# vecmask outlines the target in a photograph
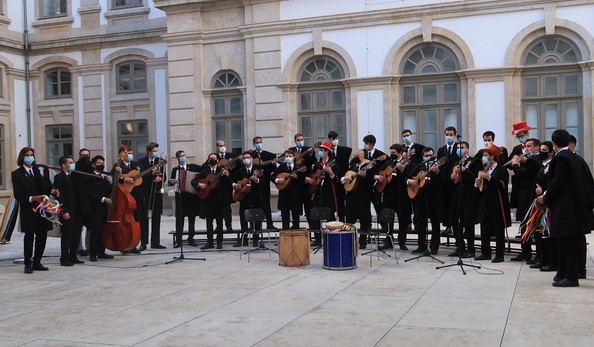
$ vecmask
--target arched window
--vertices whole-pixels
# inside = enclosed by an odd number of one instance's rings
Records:
[[[146,64],[141,61],[128,61],[117,64],[116,68],[117,94],[145,92],[147,91],[147,79]]]
[[[216,77],[214,83],[214,89],[212,92],[212,102],[214,130],[214,134],[215,140],[224,140],[227,148],[234,156],[240,155],[243,151],[243,120],[244,116],[243,103],[243,95],[239,87],[243,86],[240,78],[234,71],[221,71]]]
[[[66,68],[55,68],[45,72],[44,85],[45,83],[45,99],[71,97],[71,75],[70,71]]]
[[[346,127],[346,104],[344,86],[340,81],[345,78],[344,70],[339,63],[330,57],[316,57],[306,61],[299,73],[300,79],[299,90],[299,111],[300,131],[304,136],[305,144],[309,146],[319,141],[326,139],[329,131],[334,130],[348,142],[349,140]]]
[[[451,50],[439,44],[430,43],[416,46],[406,56],[402,69],[400,107],[402,118],[402,129],[410,129],[415,135],[415,141],[436,149],[445,143],[442,134],[446,126],[453,126],[459,129],[461,125],[460,88],[460,80],[456,72],[461,68],[458,60]]]
[[[553,130],[560,128],[565,128],[578,139],[578,147],[582,148],[583,138],[580,129],[583,117],[582,102],[582,71],[577,62],[581,60],[581,55],[575,44],[568,39],[556,36],[548,36],[539,39],[528,46],[524,54],[524,62],[525,68],[522,73],[523,85],[522,105],[523,109],[523,117],[533,129],[530,136],[545,140],[550,140]]]

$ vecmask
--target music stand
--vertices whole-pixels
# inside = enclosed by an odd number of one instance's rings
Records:
[[[323,220],[324,221],[328,222],[331,217],[332,217],[332,213],[329,207],[312,207],[309,213],[310,220],[315,221],[319,223],[319,229],[311,229],[310,232],[313,232],[315,237],[316,232],[321,234],[322,230],[321,224]],[[322,247],[323,238],[320,236],[320,243],[316,248],[312,250],[315,255]]]
[[[192,258],[184,256],[183,247],[183,222],[182,225],[182,231],[180,235],[178,240],[180,247],[180,251],[179,256],[174,256],[172,260],[165,263],[167,265],[176,262],[180,262],[184,260],[197,260],[206,261],[206,258]],[[187,171],[183,169],[180,176],[179,174],[179,188],[180,192],[179,193],[179,206],[176,206],[176,208],[179,208],[179,214],[182,219],[185,219],[183,212],[183,202],[182,195],[185,190],[185,182]],[[180,172],[178,169],[178,173]]]

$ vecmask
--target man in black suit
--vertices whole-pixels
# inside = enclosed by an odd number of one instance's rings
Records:
[[[90,182],[87,176],[74,174],[73,178],[77,194],[77,206],[79,206],[79,210],[76,216],[76,230],[79,234],[81,241],[78,247],[78,254],[82,256],[88,255],[88,251],[90,246],[90,226],[92,215],[95,211],[90,206],[88,185]],[[93,169],[91,165],[91,155],[89,150],[85,148],[79,149],[79,158],[75,164],[76,171],[87,173],[92,173]],[[84,248],[81,236],[83,226],[86,226],[87,230],[85,237],[84,244],[88,249]]]
[[[423,156],[422,152],[425,146],[421,144],[414,142],[412,132],[409,128],[402,131],[403,145],[403,149],[405,153],[410,154],[414,148],[414,152],[413,156],[416,162],[421,162]]]
[[[299,169],[304,166],[294,164],[294,153],[290,150],[286,150],[284,154],[285,157],[284,162],[279,165],[274,171],[271,176],[271,180],[276,184],[284,184],[286,179],[290,179],[289,185],[284,189],[279,191],[278,200],[278,208],[281,212],[282,224],[282,229],[299,229],[300,223],[300,217],[302,210],[302,203],[299,197],[300,191],[299,193],[300,186],[296,183],[305,179],[304,171],[298,172]],[[295,174],[295,177],[277,177],[282,173]]]
[[[90,231],[89,256],[89,261],[96,262],[98,258],[105,259],[110,259],[114,257],[105,253],[105,247],[102,241],[102,231],[107,219],[108,212],[107,208],[112,204],[111,196],[112,190],[112,184],[109,180],[109,176],[103,174],[105,167],[105,157],[98,155],[91,159],[93,174],[102,179],[94,179],[90,181],[88,186],[90,207],[94,212],[91,217],[88,227]]]
[[[590,169],[583,159],[569,150],[569,133],[563,129],[556,129],[552,135],[552,141],[557,153],[552,159],[549,166],[549,182],[545,194],[538,197],[536,202],[548,205],[550,220],[550,236],[556,240],[558,253],[559,266],[552,285],[556,287],[576,287],[580,285],[578,279],[583,268],[583,249],[586,235],[594,229],[594,216],[592,212],[594,205],[594,183]]]
[[[151,168],[153,169],[143,176],[142,188],[145,200],[147,204],[146,215],[142,217],[148,219],[149,213],[151,217],[150,227],[151,231],[150,244],[152,249],[165,249],[166,247],[160,244],[160,230],[161,218],[163,207],[163,194],[161,190],[164,183],[164,166],[159,157],[159,144],[150,141],[146,146],[146,150],[147,156],[140,159],[139,162],[141,170],[145,171]],[[147,228],[141,230],[142,237],[140,250],[144,252],[148,243],[148,222],[146,222]]]
[[[227,151],[224,140],[216,140],[216,154],[219,161],[223,159],[231,162],[234,158],[233,154],[228,152]],[[222,211],[226,229],[228,233],[233,233],[232,220],[232,215],[231,206],[230,204],[227,206],[225,206],[223,211]],[[234,174],[241,166],[238,162],[234,162],[230,167],[229,172],[232,178]],[[232,192],[229,187],[225,186],[226,191],[221,193],[231,196]],[[207,166],[208,163],[205,163],[202,167]]]
[[[338,177],[342,177],[346,171],[349,167],[349,162],[352,151],[352,148],[350,147],[339,145],[339,134],[335,131],[330,131],[328,134],[328,141],[332,144],[333,148],[332,153],[338,164],[335,169],[335,173]],[[336,193],[338,201],[339,207],[338,216],[340,221],[345,221],[346,193],[343,185],[337,185],[337,191]],[[337,168],[340,171],[336,171]]]
[[[483,154],[482,161],[484,168],[475,180],[475,187],[479,188],[482,184],[483,189],[480,195],[478,218],[480,225],[481,233],[481,254],[473,259],[478,260],[490,260],[492,255],[492,249],[490,245],[491,237],[495,235],[496,245],[496,250],[495,257],[490,261],[497,263],[504,261],[505,234],[505,228],[511,226],[511,220],[508,196],[507,191],[509,175],[507,171],[503,166],[498,164],[498,159],[502,152],[500,148],[491,144],[484,149]]]
[[[295,146],[288,149],[294,151],[295,162],[301,163],[301,164],[306,166],[305,176],[310,176],[312,167],[317,163],[315,151],[316,152],[315,148],[305,146],[304,136],[300,133],[296,133],[294,137]],[[313,204],[312,201],[312,197],[308,190],[308,184],[303,180],[298,182],[300,196],[299,198],[303,205],[303,211],[307,219],[309,228],[313,229],[316,224],[309,219],[309,214]]]
[[[11,173],[14,196],[19,203],[20,219],[20,223],[21,231],[25,234],[23,242],[24,248],[24,273],[31,274],[33,270],[40,271],[46,271],[49,269],[40,263],[45,249],[47,237],[47,231],[52,229],[52,223],[39,215],[39,213],[33,211],[43,200],[43,196],[50,194],[59,195],[59,192],[51,187],[52,186],[47,166],[35,164],[34,149],[29,147],[25,147],[21,149],[16,162],[20,167]]]
[[[175,203],[176,235],[176,242],[173,247],[176,248],[180,247],[182,240],[182,235],[185,216],[188,220],[188,237],[187,241],[190,246],[196,247],[197,245],[194,239],[195,233],[195,220],[200,212],[200,200],[197,195],[180,189],[180,183],[186,184],[180,181],[183,172],[192,172],[197,173],[202,170],[197,164],[187,164],[187,158],[183,150],[178,150],[175,155],[178,161],[178,166],[172,168],[171,175],[168,184],[175,187]]]
[[[271,197],[270,176],[276,167],[275,164],[274,159],[276,159],[276,155],[263,149],[263,139],[259,136],[253,137],[253,144],[255,148],[251,155],[254,159],[254,163],[261,166],[262,171],[260,177],[261,182],[260,185],[260,190],[261,206],[265,213],[267,225],[267,229],[275,230],[277,229],[274,225],[272,221],[270,198]],[[261,165],[262,162],[271,162],[266,165]]]
[[[75,171],[75,165],[72,156],[62,156],[59,160],[61,171],[54,176],[54,182],[53,187],[60,192],[59,200],[62,205],[62,213],[60,218],[61,228],[61,249],[60,266],[71,266],[84,263],[76,257],[80,239],[80,234],[76,229],[77,214],[80,210],[77,201],[77,196],[78,192],[76,191],[71,172]]]
[[[252,151],[245,151],[242,155],[242,161],[243,165],[236,172],[233,178],[233,189],[239,189],[238,182],[247,177],[251,183],[250,193],[249,191],[240,202],[239,215],[242,234],[248,230],[248,224],[245,218],[245,209],[261,208],[260,203],[261,202],[259,185],[260,183],[260,179],[257,174],[260,168],[259,166],[253,164]],[[258,248],[258,242],[259,238],[258,234],[254,234],[253,239],[253,246]],[[256,222],[253,229],[257,231],[261,230],[261,222]],[[242,242],[239,238],[238,243]]]
[[[445,162],[440,169],[440,173],[442,177],[443,187],[443,193],[439,197],[439,203],[436,207],[443,211],[441,216],[443,225],[449,229],[451,225],[449,218],[449,211],[451,210],[452,200],[452,193],[454,189],[454,183],[449,179],[454,167],[459,161],[460,157],[457,153],[458,146],[457,137],[457,132],[456,128],[452,126],[447,126],[444,131],[444,135],[445,145],[439,148],[437,152],[437,161],[445,157]]]
[[[523,156],[526,152],[526,143],[529,138],[529,130],[532,129],[527,123],[526,121],[522,121],[514,124],[513,125],[512,135],[515,135],[519,142],[521,143],[514,147],[510,155],[512,159],[516,156],[519,157]],[[512,186],[510,202],[510,208],[517,208],[520,197],[521,182],[518,182],[518,178],[514,175],[511,179]],[[522,218],[525,216],[521,216]]]
[[[382,167],[386,160],[388,156],[383,152],[375,147],[376,143],[376,139],[374,135],[370,134],[363,137],[364,147],[364,159],[371,160],[376,160],[377,162],[375,165],[376,168]],[[381,194],[376,192],[372,190],[372,203],[375,211],[378,216],[382,208],[381,199]]]
[[[489,130],[484,132],[482,136],[483,140],[484,147],[487,147],[489,144],[493,143],[491,144],[497,145],[494,143],[495,137],[495,133]],[[503,146],[498,146],[502,151],[502,152],[499,158],[498,163],[501,165],[507,163],[508,159],[508,153],[507,149]],[[482,159],[483,153],[483,149],[479,149],[475,156],[475,158],[480,162]]]

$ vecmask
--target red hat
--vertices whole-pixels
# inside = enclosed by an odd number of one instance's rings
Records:
[[[531,130],[532,128],[528,125],[526,121],[521,121],[514,124],[513,125],[512,135],[516,135],[521,132]]]
[[[329,150],[327,151],[331,151],[333,150],[333,146],[332,144],[325,141],[320,144],[319,148],[323,148]]]
[[[501,148],[497,146],[492,143],[488,143],[490,144],[483,150],[485,151],[491,155],[493,155],[495,159],[495,161],[498,161],[500,156],[502,152]]]

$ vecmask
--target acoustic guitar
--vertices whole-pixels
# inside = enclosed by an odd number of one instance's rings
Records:
[[[143,181],[142,177],[149,173],[155,168],[159,169],[166,165],[167,161],[164,159],[159,159],[159,162],[141,172],[137,170],[132,170],[125,174],[121,175],[122,177],[127,178],[133,178],[135,182],[129,183],[124,183],[124,188],[130,193],[135,187],[140,185]]]
[[[350,181],[344,183],[344,187],[347,192],[350,192],[356,189],[359,183],[361,175],[365,173],[368,170],[376,166],[378,161],[383,161],[387,159],[387,155],[384,154],[377,158],[372,160],[365,166],[359,169],[359,171],[357,172],[350,170],[346,172],[344,177],[350,178]]]
[[[374,190],[379,193],[383,192],[387,184],[390,183],[393,177],[393,173],[398,163],[394,160],[394,165],[389,165],[385,169],[378,172],[378,176],[382,176],[386,179],[383,182],[377,181],[374,184]],[[414,155],[415,149],[411,149],[408,154],[404,153],[402,160],[398,162],[404,166],[408,165],[410,160]]]
[[[234,190],[232,195],[233,201],[238,202],[243,200],[247,194],[251,191],[252,185],[252,178],[255,176],[259,176],[259,170],[255,169],[252,177],[244,178],[240,180],[237,182]]]
[[[425,190],[429,183],[430,179],[429,174],[430,170],[427,171],[421,170],[415,176],[410,179],[415,180],[419,183],[415,186],[409,185],[407,187],[407,193],[410,199],[416,199],[422,196],[423,191]],[[438,167],[444,164],[447,160],[447,156],[445,156],[440,159],[432,164],[432,166],[435,165]]]
[[[325,175],[325,171],[321,168],[315,171],[317,172],[312,173],[310,177],[313,181],[309,187],[308,190],[310,194],[314,194],[318,192],[319,192],[321,185]],[[333,168],[336,163],[336,159],[330,159],[332,160],[328,161],[327,166]]]
[[[287,189],[291,184],[297,176],[297,173],[306,171],[308,167],[304,166],[302,166],[290,173],[288,172],[284,172],[280,173],[275,177],[278,178],[282,178],[285,180],[281,183],[275,183],[276,187],[280,191]]]

